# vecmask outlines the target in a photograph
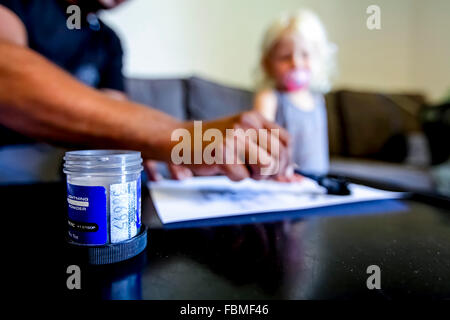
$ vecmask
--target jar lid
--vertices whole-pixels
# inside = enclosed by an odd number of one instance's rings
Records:
[[[70,151],[65,153],[64,173],[68,174],[72,173],[96,175],[110,175],[121,174],[140,173],[142,170],[142,162],[141,153],[137,151],[119,150],[83,150],[79,151]]]
[[[71,249],[76,251],[77,256],[91,265],[102,265],[115,263],[132,258],[142,252],[147,247],[147,227],[142,224],[139,234],[132,238],[119,243],[112,244],[108,244],[101,246],[86,246],[78,244],[68,239],[68,243]]]

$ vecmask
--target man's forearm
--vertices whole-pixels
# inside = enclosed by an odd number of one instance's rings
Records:
[[[49,142],[72,146],[99,148],[122,148],[140,150],[145,158],[150,158],[167,161],[170,159],[170,135],[175,128],[182,126],[180,122],[161,112],[141,105],[126,101],[120,101],[88,87],[78,82],[68,74],[39,55],[28,49],[0,41],[0,123],[25,135]]]

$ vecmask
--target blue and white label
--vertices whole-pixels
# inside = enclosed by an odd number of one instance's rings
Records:
[[[106,189],[101,186],[82,186],[67,184],[68,220],[69,229],[68,233],[70,238],[76,243],[88,245],[105,245],[108,241],[107,210]]]
[[[140,208],[141,204],[140,185],[140,178],[136,181],[110,185],[110,239],[111,243],[118,243],[136,236],[139,231],[141,224],[141,213]]]

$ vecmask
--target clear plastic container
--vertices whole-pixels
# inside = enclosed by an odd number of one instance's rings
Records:
[[[82,245],[95,246],[118,243],[134,237],[139,233],[141,226],[141,183],[142,161],[140,152],[119,150],[87,150],[83,151],[72,151],[65,154],[64,172],[67,177],[67,190],[69,237],[74,243]]]

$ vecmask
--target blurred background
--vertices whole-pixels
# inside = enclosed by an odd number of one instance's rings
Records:
[[[318,14],[324,23],[330,38],[338,47],[338,74],[334,88],[347,88],[388,92],[406,91],[423,93],[429,102],[439,102],[450,93],[450,1],[446,0],[379,0],[375,1],[369,0],[229,0],[225,1],[187,0],[167,0],[163,1],[133,0],[110,12],[104,12],[102,16],[120,35],[126,51],[124,74],[133,77],[180,77],[198,75],[225,84],[251,89],[254,82],[253,74],[258,63],[260,43],[265,29],[278,14],[284,11],[293,11],[301,7],[310,8]],[[366,26],[366,8],[374,3],[381,8],[381,30],[369,30]]]
[[[432,192],[450,195],[450,92],[450,0],[376,0],[244,0],[211,1],[201,0],[170,0],[162,1],[132,0],[114,10],[102,13],[102,18],[118,32],[125,50],[124,72],[127,78],[127,93],[131,99],[155,107],[180,119],[206,120],[233,114],[251,108],[264,31],[273,19],[281,13],[306,8],[316,12],[326,27],[330,41],[337,45],[337,74],[332,91],[326,95],[328,130],[331,161],[330,175],[342,175],[359,182]],[[381,12],[381,29],[369,31],[367,7],[377,5]]]

